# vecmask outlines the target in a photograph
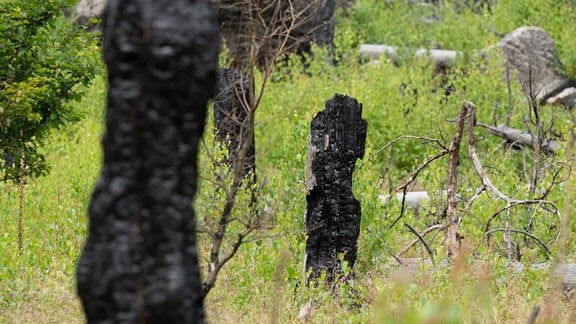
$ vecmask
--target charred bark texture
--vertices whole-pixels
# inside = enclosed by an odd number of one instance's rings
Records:
[[[336,0],[325,0],[321,1],[318,1],[317,5],[309,9],[309,19],[301,28],[297,28],[294,32],[294,38],[306,40],[299,45],[298,52],[305,53],[310,53],[312,42],[313,42],[322,47],[328,47],[332,52],[334,45],[335,19],[336,5]]]
[[[341,271],[340,260],[348,262],[349,266],[353,267],[357,254],[357,241],[360,229],[361,208],[360,203],[352,194],[352,177],[356,160],[364,156],[367,124],[362,118],[362,106],[356,99],[342,95],[336,95],[327,102],[325,110],[318,113],[312,122],[306,172],[307,204],[305,217],[306,247],[305,270],[311,272],[311,278],[317,278],[322,271],[326,271],[329,282]]]
[[[228,162],[231,167],[235,167],[242,168],[243,178],[251,174],[255,177],[255,154],[254,121],[251,111],[253,104],[253,98],[254,88],[249,76],[235,69],[219,69],[217,76],[215,105],[214,106],[214,115],[216,138],[219,141],[226,144],[229,152],[228,158]]]
[[[89,207],[89,234],[77,268],[78,291],[89,323],[200,323],[204,321],[202,294],[195,235],[195,218],[192,203],[196,188],[198,142],[204,129],[207,101],[213,96],[218,52],[218,26],[215,14],[206,0],[113,0],[108,2],[104,22],[104,55],[108,70],[109,84],[105,134],[103,138],[104,164]]]
[[[230,56],[233,60],[233,66],[241,68],[248,66],[255,65],[262,69],[271,64],[279,55],[294,52],[301,54],[310,52],[311,44],[315,43],[323,47],[333,48],[336,5],[336,0],[295,0],[291,1],[277,0],[265,0],[261,1],[247,0],[211,0],[217,9],[223,37],[230,52]]]

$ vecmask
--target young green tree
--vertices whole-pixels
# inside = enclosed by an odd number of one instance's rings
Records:
[[[79,86],[88,84],[96,72],[98,65],[98,49],[96,38],[64,19],[62,10],[71,6],[76,1],[66,0],[5,0],[0,2],[0,85],[0,181],[15,180],[25,177],[35,177],[45,174],[49,169],[42,154],[37,151],[51,129],[60,129],[68,124],[80,120],[81,114],[69,103],[80,98],[82,93]]]

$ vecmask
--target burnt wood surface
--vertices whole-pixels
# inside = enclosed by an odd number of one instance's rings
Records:
[[[291,1],[275,0],[249,1],[227,0],[212,0],[218,12],[218,18],[221,25],[222,34],[233,62],[233,66],[241,68],[255,64],[260,68],[265,69],[280,54],[286,54],[293,52],[310,54],[312,42],[331,51],[334,46],[334,33],[336,6],[336,0],[295,0]]]
[[[360,231],[361,206],[359,201],[354,198],[352,190],[352,176],[356,161],[364,156],[367,127],[366,121],[362,119],[362,105],[353,98],[341,95],[336,95],[327,102],[325,110],[318,113],[311,123],[309,150],[307,158],[306,185],[307,190],[306,199],[307,204],[305,217],[306,247],[305,269],[312,272],[312,277],[316,277],[323,271],[327,271],[327,277],[330,281],[341,269],[340,260],[348,262],[349,266],[353,267],[357,254],[357,241]]]
[[[196,188],[198,142],[204,129],[207,101],[213,97],[218,51],[218,26],[215,15],[207,0],[110,0],[104,17],[104,55],[108,70],[109,83],[105,133],[103,137],[104,164],[90,203],[88,237],[77,268],[78,291],[88,323],[201,323],[204,319],[201,284],[195,237],[195,218],[192,203]]]

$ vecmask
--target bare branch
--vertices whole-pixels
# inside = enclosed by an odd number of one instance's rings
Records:
[[[396,191],[398,191],[402,190],[405,196],[407,188],[416,180],[420,172],[424,170],[427,166],[436,160],[444,156],[449,153],[449,149],[444,149],[435,155],[430,157],[418,166],[406,182],[397,188]]]
[[[411,226],[408,223],[404,222],[404,224],[413,234],[417,236],[418,239],[426,249],[428,253],[431,260],[432,264],[434,264],[434,259],[433,252],[422,236]]]
[[[456,132],[450,145],[449,152],[448,181],[446,216],[445,239],[446,248],[448,255],[453,257],[457,255],[458,251],[457,237],[458,223],[457,199],[456,195],[457,191],[457,168],[460,158],[460,146],[464,130],[465,121],[469,114],[470,107],[464,103],[458,117]]]
[[[502,193],[492,184],[487,175],[482,165],[481,164],[476,152],[474,131],[476,123],[476,107],[473,103],[469,102],[465,102],[464,105],[467,109],[469,114],[468,125],[469,154],[472,160],[473,165],[475,170],[477,174],[480,178],[484,187],[499,198],[509,203],[519,202],[519,200],[513,199]]]
[[[437,139],[420,136],[406,135],[402,135],[392,140],[379,149],[368,157],[365,162],[359,164],[358,168],[360,168],[368,161],[373,159],[373,158],[381,153],[389,147],[395,144],[401,140],[407,139],[418,140],[425,144],[435,144],[439,148],[446,150],[446,149],[443,143]]]
[[[418,238],[414,240],[410,243],[400,252],[396,255],[400,256],[404,254],[414,245],[419,242],[421,237],[423,238],[425,235],[435,230],[442,230],[444,229],[444,225],[437,224],[431,226],[427,228],[418,235],[417,236]]]
[[[539,238],[532,234],[523,230],[514,229],[508,228],[497,228],[491,230],[487,232],[485,232],[485,235],[490,235],[495,232],[512,232],[522,234],[536,241],[540,246],[543,250],[547,252],[547,254],[552,255],[552,253],[545,243],[540,240]]]
[[[447,154],[448,150],[446,149],[429,158],[417,167],[415,171],[407,181],[402,185],[395,190],[398,191],[402,190],[401,211],[399,215],[388,228],[393,228],[397,223],[403,216],[405,212],[407,191],[408,190],[408,186],[412,184],[416,180],[419,173],[423,170],[430,164],[434,161]]]
[[[483,187],[498,198],[506,202],[506,206],[502,208],[492,215],[485,226],[485,235],[489,238],[490,234],[496,231],[514,232],[523,234],[537,241],[548,252],[550,251],[545,244],[538,238],[532,234],[525,231],[518,230],[507,228],[501,229],[494,229],[490,230],[490,225],[493,220],[504,211],[509,212],[511,208],[521,205],[535,205],[541,208],[546,212],[551,213],[557,216],[560,224],[562,220],[560,213],[556,205],[549,201],[540,199],[528,200],[523,200],[513,199],[499,191],[491,182],[482,166],[476,153],[474,131],[474,127],[476,123],[475,118],[475,113],[476,109],[475,105],[469,102],[465,102],[464,105],[467,105],[469,110],[468,132],[469,142],[469,153],[473,163],[476,172],[482,181]],[[559,232],[555,239],[557,241]]]

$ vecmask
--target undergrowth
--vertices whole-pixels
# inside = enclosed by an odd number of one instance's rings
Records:
[[[574,308],[548,270],[531,269],[531,263],[551,264],[559,252],[565,262],[574,261],[573,214],[571,207],[575,177],[570,177],[571,145],[562,141],[560,152],[546,159],[546,172],[540,184],[543,189],[553,182],[551,176],[558,167],[563,184],[553,185],[546,199],[554,202],[564,217],[554,221],[532,208],[513,208],[509,226],[524,229],[530,221],[532,233],[548,245],[553,254],[548,256],[539,246],[520,235],[512,237],[526,269],[516,275],[509,267],[503,236],[496,233],[489,242],[484,232],[487,221],[503,204],[487,194],[481,195],[462,217],[462,254],[447,267],[441,232],[426,237],[433,251],[435,265],[423,262],[412,276],[400,268],[392,257],[416,238],[401,223],[407,222],[420,231],[440,220],[445,200],[447,157],[434,162],[419,175],[416,189],[431,192],[432,199],[416,213],[408,209],[399,225],[390,227],[402,210],[398,201],[381,202],[379,195],[391,193],[428,157],[436,153],[436,149],[419,141],[403,140],[383,150],[385,145],[401,135],[426,136],[448,144],[456,127],[453,121],[464,101],[472,101],[478,108],[478,121],[489,124],[503,122],[512,110],[511,127],[523,128],[528,103],[514,79],[509,90],[497,49],[489,52],[486,60],[474,54],[496,43],[501,36],[524,24],[542,25],[557,41],[559,54],[568,76],[576,77],[576,64],[573,20],[575,7],[564,1],[496,1],[489,11],[478,12],[450,2],[441,9],[410,4],[406,1],[358,0],[345,17],[339,13],[336,34],[338,66],[327,65],[326,53],[317,49],[305,68],[298,58],[276,71],[257,112],[255,127],[258,177],[262,184],[261,200],[274,218],[274,228],[258,239],[242,245],[238,253],[220,273],[216,286],[205,302],[210,323],[241,322],[298,322],[300,313],[312,322],[393,323],[524,323],[536,306],[541,306],[539,319],[554,322],[573,322]],[[44,152],[52,168],[49,175],[25,183],[24,249],[17,248],[18,187],[0,182],[0,322],[12,323],[47,322],[83,322],[83,316],[75,293],[74,270],[87,231],[87,204],[101,165],[100,137],[105,99],[104,77],[96,78],[78,109],[85,112],[85,119],[76,126],[51,135]],[[363,104],[363,117],[369,122],[365,158],[356,165],[353,191],[362,204],[362,220],[357,263],[350,281],[333,289],[302,286],[302,267],[304,251],[305,167],[310,121],[335,92],[353,96]],[[483,129],[476,130],[478,154],[496,187],[518,200],[531,198],[524,177],[532,162],[532,151],[511,149]],[[358,45],[365,42],[380,43],[407,48],[446,48],[465,53],[445,76],[435,74],[433,66],[425,60],[362,62],[357,56]],[[542,106],[542,117],[564,140],[574,131],[573,114],[560,108]],[[463,148],[458,185],[462,204],[472,198],[480,183]],[[199,194],[196,203],[199,218],[206,216],[209,195]],[[424,247],[416,244],[403,257],[430,258]],[[560,242],[554,239],[560,227],[571,226]],[[199,237],[202,262],[207,242]],[[496,216],[494,226],[504,226],[506,219]],[[200,182],[199,192],[210,185]],[[204,150],[199,160],[208,161]]]

